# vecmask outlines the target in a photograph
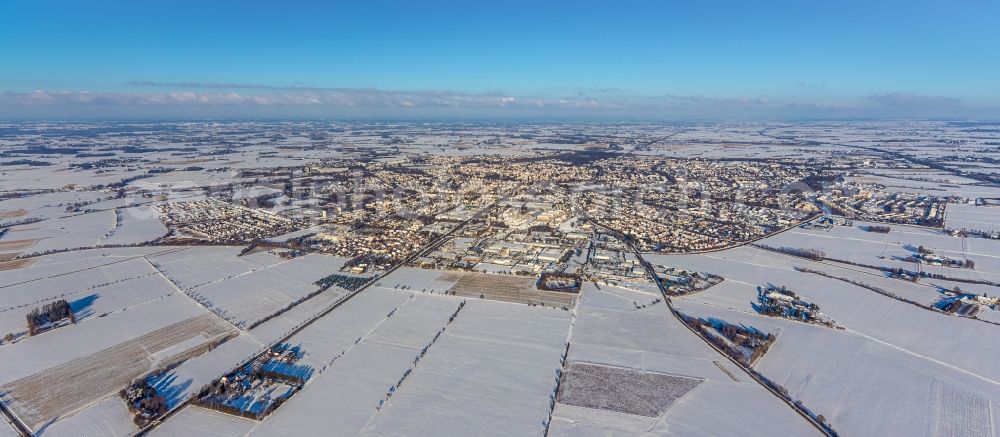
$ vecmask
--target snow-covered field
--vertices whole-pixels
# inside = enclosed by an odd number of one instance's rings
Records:
[[[25,317],[28,312],[59,299],[66,299],[74,313],[77,323],[87,322],[96,317],[102,317],[166,297],[178,291],[166,278],[161,275],[143,258],[144,254],[177,250],[173,248],[137,248],[133,249],[105,249],[81,251],[40,257],[33,266],[14,270],[0,271],[0,333],[5,336],[8,332],[20,338],[28,332]],[[39,335],[54,335],[50,331]]]
[[[1000,207],[995,207],[968,205],[955,204],[948,206],[945,225],[946,229],[966,229],[989,233],[1000,232]]]
[[[554,390],[571,318],[566,311],[515,304],[469,299],[464,309],[430,349],[403,384],[364,428],[363,435],[530,435],[543,432],[550,398]]]
[[[77,323],[83,323],[95,317],[101,317],[160,298],[164,298],[178,291],[162,275],[152,273],[141,276],[91,288],[79,289],[60,297],[67,300],[74,314]],[[26,331],[26,316],[31,310],[41,307],[43,303],[20,307],[0,312],[0,333],[20,333]]]
[[[4,235],[0,241],[8,240],[39,239],[26,254],[39,254],[51,251],[84,248],[91,248],[99,245],[102,239],[114,229],[116,221],[116,214],[114,210],[107,210],[70,216],[12,227],[8,233]]]
[[[886,234],[864,231],[860,227],[870,223],[856,221],[853,226],[835,226],[827,230],[795,228],[759,242],[774,247],[782,247],[816,249],[825,253],[828,258],[850,261],[863,264],[917,270],[915,263],[901,260],[916,253],[920,245],[933,250],[936,254],[958,259],[969,259],[975,261],[975,269],[955,268],[925,265],[919,267],[925,271],[950,277],[984,280],[1000,282],[1000,240],[991,240],[979,238],[959,238],[950,236],[939,230],[895,225],[890,225],[892,230]]]
[[[269,271],[261,271],[238,276],[226,280],[205,285],[190,293],[201,302],[224,318],[235,324],[246,327],[282,309],[297,299],[305,296],[319,288],[313,284],[301,281],[291,276]]]
[[[379,280],[375,285],[387,289],[401,289],[438,293],[442,293],[448,290],[457,282],[461,275],[440,270],[414,268],[410,267],[402,267],[386,277]]]
[[[718,274],[727,279],[715,287],[674,301],[681,310],[696,316],[721,318],[778,333],[778,340],[756,366],[761,373],[787,388],[792,396],[828,419],[836,430],[844,434],[977,435],[988,435],[993,427],[990,410],[1000,397],[1000,374],[996,370],[1000,340],[990,332],[1000,333],[1000,326],[945,314],[912,305],[845,282],[796,271],[796,265],[871,284],[920,303],[930,303],[938,293],[932,279],[915,283],[888,278],[873,270],[806,260],[747,247],[709,254],[647,257],[651,262]],[[896,226],[890,234],[871,234],[844,228],[839,231],[849,237],[829,240],[827,244],[818,244],[821,238],[806,232],[790,231],[763,242],[772,246],[811,247],[826,251],[828,256],[878,265],[887,261],[868,254],[875,245],[890,253],[907,244],[949,248],[961,253],[962,245],[960,238],[934,235],[926,231],[900,232]],[[783,285],[819,305],[822,311],[847,329],[843,331],[759,315],[750,308],[758,285]]]
[[[116,211],[119,217],[119,224],[107,237],[102,240],[101,245],[126,245],[139,244],[155,240],[167,234],[168,230],[149,206],[137,206],[139,207],[123,208]]]
[[[243,247],[233,246],[212,246],[210,247],[186,247],[180,252],[173,252],[161,255],[150,257],[151,262],[180,288],[187,291],[214,281],[219,281],[278,263],[284,260],[265,254],[237,257]]]
[[[999,431],[992,421],[1000,394],[995,381],[956,368],[950,364],[919,355],[914,352],[852,330],[842,331],[685,301],[677,304],[682,310],[695,315],[721,318],[728,321],[756,326],[767,324],[777,326],[780,331],[778,338],[769,351],[755,366],[758,371],[787,389],[793,398],[803,401],[810,409],[824,416],[841,435],[991,435]],[[913,333],[920,338],[931,330],[927,329]]]
[[[875,293],[867,289],[839,281],[795,271],[794,266],[805,266],[819,270],[832,270],[824,265],[750,248],[742,248],[710,255],[670,257],[674,264],[685,268],[695,265],[725,276],[726,282],[745,283],[745,287],[728,286],[717,290],[713,288],[684,299],[751,313],[750,302],[755,296],[755,286],[769,283],[786,286],[817,304],[823,312],[847,328],[903,349],[947,363],[994,380],[1000,380],[1000,371],[990,364],[1000,359],[1000,337],[986,334],[992,332],[1000,333],[1000,326],[929,310]],[[841,270],[846,275],[853,273],[858,280],[868,281],[870,275]],[[891,280],[906,285],[904,281]]]
[[[4,183],[14,187],[30,187],[34,189],[60,189],[67,187],[102,185],[118,182],[128,177],[140,175],[145,172],[139,169],[126,170],[117,168],[113,171],[101,172],[94,170],[68,169],[66,159],[61,157],[51,161],[56,163],[56,165],[38,168],[28,167],[6,172],[3,179]]]
[[[248,327],[265,318],[274,314],[321,289],[314,282],[332,273],[336,273],[343,264],[344,259],[322,255],[309,255],[291,260],[283,260],[271,265],[263,267],[205,284],[187,292],[216,313],[235,324]]]
[[[607,287],[586,283],[583,288],[570,341],[569,361],[613,365],[705,380],[699,386],[673,403],[664,413],[652,418],[579,407],[557,403],[550,432],[557,436],[626,434],[712,435],[809,435],[817,432],[806,421],[677,321],[663,303],[637,310],[631,301],[643,302],[653,296],[621,289],[601,290]]]
[[[149,435],[155,437],[197,436],[202,437],[234,437],[243,436],[250,432],[258,423],[253,420],[218,412],[199,407],[191,406],[183,409],[170,420],[153,430]]]
[[[93,405],[70,416],[63,418],[44,428],[42,435],[50,437],[74,437],[78,436],[113,437],[127,436],[139,430],[132,420],[132,416],[128,412],[122,399],[115,394]]]
[[[25,331],[24,316],[30,309],[59,298],[67,299],[78,322],[30,337],[23,335],[15,343],[0,345],[0,383],[5,387],[4,402],[37,430],[40,423],[60,419],[45,427],[45,435],[126,435],[136,428],[116,393],[130,379],[188,353],[195,352],[207,342],[218,338],[213,335],[235,329],[180,292],[144,259],[145,255],[170,253],[180,248],[124,248],[75,251],[40,257],[32,267],[0,272],[0,296],[4,310],[0,311],[0,329],[17,334]],[[240,344],[232,340],[220,349],[233,345]]]
[[[178,293],[130,309],[37,335],[0,348],[0,381],[3,385],[3,401],[33,427],[75,411],[117,391],[133,378],[167,364],[189,352],[236,331],[233,327],[207,312],[187,297]]]
[[[300,363],[320,370],[343,352],[357,340],[367,334],[385,320],[388,313],[410,301],[410,293],[396,292],[374,289],[368,289],[343,304],[325,317],[321,318],[296,335],[291,342],[296,345],[300,345],[305,354]]]
[[[0,271],[0,310],[4,312],[16,309],[33,308],[51,300],[63,298],[71,302],[96,292],[100,288],[125,283],[129,281],[149,277],[157,274],[156,270],[140,256],[121,257],[98,259],[94,258],[55,264],[45,264],[39,263],[29,268],[14,270]],[[140,296],[146,293],[139,291]]]
[[[381,317],[377,321],[372,318],[352,327],[355,332],[362,331],[357,338],[351,339],[340,335],[335,348],[314,348],[322,354],[340,350],[334,357],[318,355],[306,356],[318,372],[304,388],[258,427],[253,434],[265,436],[291,432],[298,434],[357,435],[377,412],[376,408],[386,396],[388,387],[393,386],[414,363],[422,348],[430,343],[437,332],[447,324],[449,317],[457,308],[461,300],[421,294],[372,291],[374,296],[361,305],[398,304],[394,311],[370,313]],[[308,347],[319,346],[313,341],[300,341],[300,338],[316,338],[331,327],[321,321],[307,328],[300,334],[290,340],[291,344],[300,345],[309,353]],[[341,310],[349,310],[350,303],[330,315],[333,321]],[[407,389],[405,383],[399,391]]]
[[[0,425],[0,437],[20,437],[20,434],[10,425],[3,421]]]
[[[112,197],[112,194],[93,191],[65,191],[40,194],[32,196],[0,200],[0,211],[8,211],[25,210],[25,215],[16,217],[0,219],[0,226],[26,219],[49,219],[78,214],[78,213],[66,210],[76,204],[88,204]]]
[[[183,250],[150,257],[151,263],[188,294],[217,314],[237,325],[246,328],[292,305],[320,289],[315,283],[319,279],[339,271],[347,259],[325,255],[313,254],[291,259],[285,259],[266,252],[258,252],[238,257],[242,247],[190,247]],[[334,286],[321,294],[343,296],[347,291]],[[314,310],[319,309],[315,302],[316,296],[308,301]]]
[[[379,404],[386,397],[388,387],[393,385],[413,366],[414,360],[446,324],[463,299],[419,293],[374,289],[364,291],[292,337],[288,343],[301,347],[305,354],[299,363],[312,367],[317,372],[304,388],[253,430],[253,435],[278,435],[288,432],[300,434],[355,435],[369,422]],[[184,393],[190,393],[209,381],[194,369],[208,363],[208,356],[214,361],[226,361],[218,354],[235,340],[231,340],[214,351],[183,364],[175,372],[175,379],[193,381]],[[167,423],[183,419],[183,413],[169,419]],[[428,356],[436,350],[436,344],[428,350]],[[407,389],[408,381],[399,391]],[[220,369],[216,375],[226,372]]]
[[[964,198],[974,198],[981,197],[994,198],[1000,196],[1000,188],[980,185],[971,185],[963,184],[917,181],[890,176],[876,176],[866,175],[850,179],[884,185],[886,192],[922,194],[929,194],[942,197],[953,196]],[[923,174],[918,177],[938,179],[939,175],[929,174]]]

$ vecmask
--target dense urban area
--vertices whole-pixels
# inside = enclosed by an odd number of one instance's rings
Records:
[[[193,122],[0,122],[0,413],[0,436],[517,435],[998,435],[1000,429],[1000,167],[1000,123],[930,121],[580,124],[572,123]]]

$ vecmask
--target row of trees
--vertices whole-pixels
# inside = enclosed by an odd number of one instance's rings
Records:
[[[825,253],[819,250],[803,248],[781,247],[774,247],[761,244],[755,244],[752,246],[765,250],[813,260],[822,260],[826,259]]]

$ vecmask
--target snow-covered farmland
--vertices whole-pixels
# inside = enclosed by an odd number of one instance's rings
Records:
[[[210,246],[208,247],[185,247],[182,251],[172,252],[150,257],[150,261],[166,276],[172,280],[180,289],[189,290],[213,282],[229,278],[284,261],[265,252],[256,256],[249,256],[237,257],[243,248],[236,246]]]
[[[319,371],[354,344],[360,338],[375,328],[393,310],[409,300],[409,294],[372,290],[368,290],[345,302],[328,315],[319,319],[294,336],[290,342],[301,347],[305,354],[300,363]],[[241,363],[262,351],[269,344],[288,334],[290,329],[294,328],[307,316],[314,316],[331,302],[315,303],[310,299],[311,311],[299,310],[305,306],[300,305],[254,329],[252,333],[243,333],[213,350],[187,361],[163,376],[169,383],[164,387],[176,393],[175,403],[195,393],[203,386],[225,374]],[[312,299],[324,298],[323,293]]]
[[[20,433],[19,433],[10,425],[5,422],[0,423],[0,437],[20,437]]]
[[[40,222],[14,226],[0,241],[10,240],[35,239],[39,240],[25,253],[38,254],[53,251],[83,248],[91,248],[100,244],[101,240],[113,230],[117,221],[116,214],[113,210],[106,210],[46,220]]]
[[[162,425],[154,429],[149,435],[155,437],[195,436],[212,437],[239,437],[247,434],[259,423],[253,420],[218,412],[195,406],[185,408]]]
[[[320,370],[348,348],[386,319],[386,315],[410,300],[411,293],[397,292],[375,289],[368,289],[347,301],[326,316],[319,319],[289,340],[295,345],[300,345],[305,354],[299,363]]]
[[[59,297],[68,301],[77,323],[83,323],[95,317],[103,317],[115,312],[124,310],[157,299],[166,297],[171,294],[177,292],[176,288],[160,274],[150,273],[138,277],[126,279],[112,283],[78,290]],[[19,334],[26,330],[25,317],[30,311],[43,305],[43,304],[24,306],[0,312],[0,333],[12,333]],[[44,332],[40,335],[50,335]]]
[[[6,211],[10,212],[23,210],[24,214],[5,214],[0,221],[0,226],[24,220],[37,219],[50,219],[79,214],[72,211],[74,205],[81,204],[88,204],[115,196],[113,194],[94,191],[62,191],[9,199],[0,201],[0,211]]]
[[[315,283],[319,279],[339,271],[345,259],[323,255],[314,254],[289,260],[281,260],[269,265],[258,267],[251,266],[252,261],[244,261],[242,267],[250,267],[250,270],[219,278],[187,290],[188,294],[214,312],[234,324],[248,329],[269,317],[314,295],[321,287]]]
[[[777,326],[780,332],[769,352],[754,365],[757,370],[789,391],[790,395],[818,413],[823,414],[836,430],[844,435],[864,434],[887,435],[990,435],[1000,432],[992,422],[1000,397],[996,382],[854,331],[842,331],[685,301],[678,304],[681,309],[691,314],[758,326],[763,323]]]
[[[235,332],[233,327],[207,312],[187,297],[179,293],[101,318],[65,327],[52,332],[28,338],[0,348],[0,381],[3,401],[33,428],[50,420],[71,413],[115,392],[139,375],[183,358]]]
[[[721,306],[739,311],[752,312],[749,302],[753,299],[755,286],[769,283],[786,286],[810,298],[826,314],[848,329],[920,355],[934,359],[1000,382],[1000,371],[993,364],[1000,360],[1000,337],[987,333],[1000,332],[1000,327],[980,321],[945,314],[900,301],[845,282],[795,271],[794,266],[804,266],[818,270],[833,271],[828,265],[745,247],[708,255],[693,255],[658,257],[656,262],[673,264],[684,268],[701,269],[722,275],[729,282],[746,284],[745,288],[730,286],[718,290],[710,289],[684,299]],[[839,273],[866,282],[880,277],[841,269]],[[890,279],[906,286],[904,281]]]
[[[122,208],[115,211],[118,219],[117,225],[106,238],[101,241],[101,245],[131,245],[144,243],[155,240],[167,234],[168,230],[149,206],[139,206],[138,207]]]
[[[386,313],[376,313],[381,319],[364,321],[358,328],[368,329],[352,340],[341,336],[336,347],[343,349],[335,356],[312,355],[309,361],[317,366],[317,373],[302,390],[265,421],[253,432],[262,436],[275,435],[289,431],[302,434],[357,435],[378,411],[379,404],[387,397],[387,389],[395,384],[415,366],[418,370],[423,364],[415,365],[415,360],[434,339],[436,334],[448,324],[449,318],[458,308],[462,300],[428,295],[372,290],[373,294],[382,294],[361,305],[377,304],[398,304]],[[321,320],[291,339],[290,343],[300,345],[308,352],[307,346],[316,342],[307,340],[330,328]],[[328,316],[334,324],[339,313],[350,309],[347,304]],[[408,388],[408,381],[395,392],[399,393]],[[323,355],[337,349],[319,349]],[[428,355],[435,350],[436,344],[427,349]]]
[[[315,369],[316,373],[303,389],[257,427],[254,434],[276,435],[291,429],[307,433],[331,433],[353,435],[364,426],[386,394],[387,387],[396,383],[413,364],[420,352],[448,322],[462,301],[458,298],[378,289],[369,289],[348,300],[292,337],[288,342],[301,348],[306,355],[298,362]],[[260,348],[244,341],[242,335],[206,354],[188,361],[169,373],[171,380],[185,383],[177,389],[179,399],[186,397],[211,380],[222,374]],[[182,420],[185,412],[167,420],[166,429],[174,429],[170,422]],[[228,369],[217,366],[219,362],[228,363]],[[333,412],[327,410],[330,405],[339,405]]]
[[[443,293],[451,288],[460,279],[461,275],[454,272],[450,272],[438,270],[407,267],[401,267],[392,274],[379,280],[375,285],[381,287],[389,289],[411,290],[436,293]]]
[[[875,266],[894,267],[917,271],[916,263],[904,260],[916,253],[921,245],[937,254],[956,259],[969,259],[975,261],[975,269],[942,267],[923,264],[918,268],[924,271],[949,277],[1000,282],[1000,240],[952,237],[939,230],[896,225],[892,225],[889,233],[866,232],[860,228],[869,224],[856,222],[854,226],[834,226],[828,230],[795,228],[761,241],[765,245],[778,248],[786,247],[820,250],[828,258]]]
[[[157,273],[142,256],[109,260],[105,263],[84,262],[68,264],[48,265],[38,265],[30,268],[10,271],[0,271],[0,281],[4,282],[0,287],[0,311],[38,306],[45,302],[55,299],[64,298],[68,300],[80,298],[100,287],[116,284],[153,275]]]
[[[121,398],[115,394],[93,405],[49,425],[42,430],[41,435],[49,437],[75,437],[79,436],[116,437],[130,435],[138,430]]]
[[[947,211],[945,226],[948,229],[960,230],[965,229],[989,233],[995,233],[1000,232],[1000,207],[992,207],[955,204],[948,206]]]
[[[945,314],[901,301],[843,281],[797,271],[794,267],[805,267],[877,286],[906,299],[928,304],[938,293],[935,286],[892,279],[872,270],[826,262],[816,262],[746,247],[709,254],[647,257],[651,262],[718,274],[726,278],[722,284],[699,293],[674,300],[679,309],[691,315],[747,324],[779,334],[775,343],[755,367],[766,376],[787,388],[792,396],[826,418],[838,432],[846,434],[900,432],[913,435],[988,435],[992,426],[989,412],[998,401],[1000,374],[996,370],[1000,340],[989,332],[1000,330],[1000,326]],[[847,328],[843,331],[758,315],[750,307],[757,285],[784,285],[816,302],[823,312]],[[858,250],[849,243],[832,241],[836,251]],[[787,232],[780,237],[790,245],[795,243]],[[930,240],[923,243],[944,246],[951,243]]]
[[[500,435],[529,435],[543,432],[550,399],[553,393],[572,315],[566,311],[474,299],[469,299],[466,307],[431,348],[403,385],[386,403],[365,428],[363,435],[433,435],[456,434]]]
[[[808,422],[691,332],[671,315],[665,304],[654,305],[638,310],[632,302],[647,302],[653,295],[587,283],[583,288],[570,341],[569,362],[604,364],[704,380],[697,387],[678,399],[664,412],[652,418],[609,411],[604,411],[557,403],[549,433],[557,436],[622,434],[713,435],[809,435],[817,432]],[[723,409],[719,405],[730,406]]]

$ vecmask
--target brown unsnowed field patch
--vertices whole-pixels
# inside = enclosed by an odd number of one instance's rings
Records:
[[[14,240],[0,241],[0,250],[24,250],[29,248],[36,242],[40,240],[36,239],[23,239],[21,240]]]
[[[571,307],[575,300],[576,294],[539,290],[535,289],[535,279],[508,275],[481,273],[464,273],[453,286],[449,289],[448,294],[476,298],[481,296],[486,299],[520,303],[530,303],[555,307]]]
[[[0,211],[0,219],[5,219],[22,217],[28,213],[28,211],[24,209],[19,209],[17,210],[8,210]]]
[[[34,264],[36,258],[26,258],[28,259],[23,259],[5,262],[0,262],[0,271],[11,270],[27,267]]]
[[[437,280],[444,282],[456,283],[461,279],[464,274],[461,272],[446,271],[440,274]]]
[[[193,357],[205,352],[213,343],[228,335],[235,334],[235,329],[214,315],[206,314],[172,324],[128,341],[17,380],[0,387],[0,400],[6,404],[30,427],[35,430],[46,422],[68,415],[124,388],[136,378],[159,367]],[[200,335],[205,339],[200,344],[180,350],[157,362],[152,355]]]

